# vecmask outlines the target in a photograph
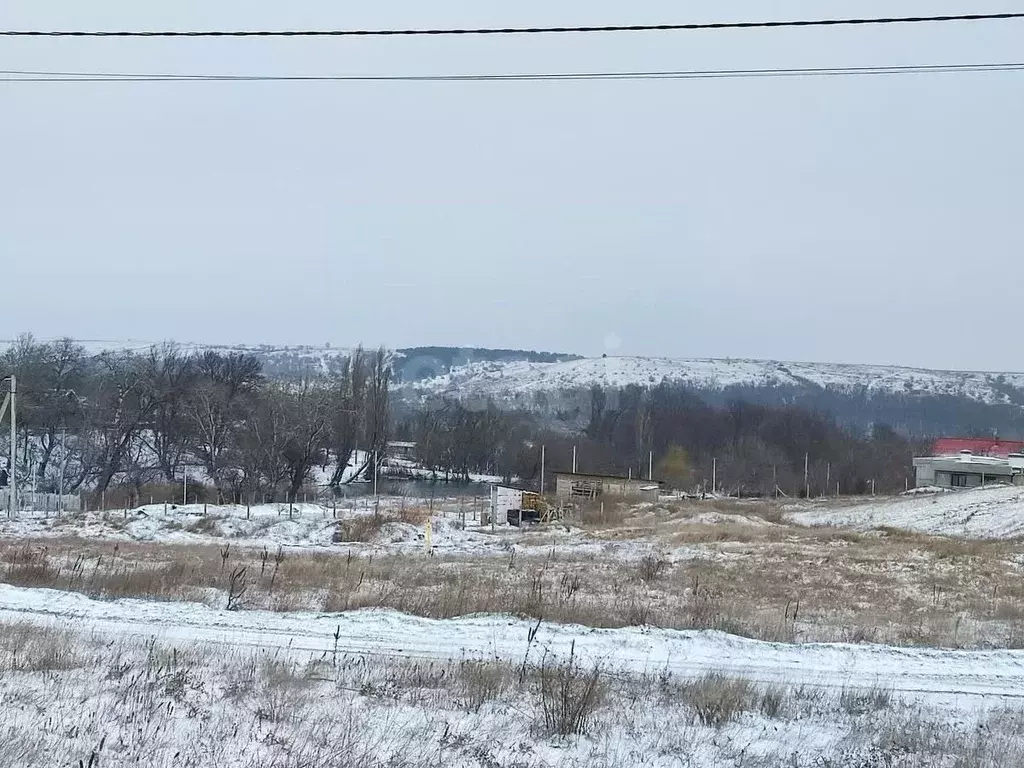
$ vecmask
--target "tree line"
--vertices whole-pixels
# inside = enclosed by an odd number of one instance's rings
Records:
[[[358,350],[311,379],[282,381],[265,375],[257,358],[242,352],[205,351],[193,354],[169,343],[140,352],[108,352],[94,356],[70,339],[45,344],[23,335],[0,359],[0,377],[14,373],[19,380],[17,474],[48,491],[105,490],[114,484],[138,490],[148,484],[202,481],[224,499],[293,499],[311,482],[337,490],[350,481],[371,476],[373,457],[384,459],[390,438],[415,441],[416,474],[444,481],[468,482],[474,474],[490,475],[536,487],[541,475],[541,447],[546,448],[548,489],[555,470],[569,470],[575,446],[580,471],[648,477],[653,463],[654,477],[682,490],[711,489],[744,495],[820,493],[858,493],[902,490],[912,477],[911,457],[925,449],[923,444],[879,422],[866,429],[845,425],[826,412],[799,405],[754,403],[739,398],[717,403],[679,384],[589,391],[589,424],[582,434],[557,429],[530,412],[501,410],[491,402],[475,407],[453,400],[409,411],[392,392],[392,362],[386,350]]]
[[[684,386],[664,383],[650,388],[631,386],[611,391],[596,387],[590,391],[590,423],[581,435],[560,431],[526,411],[502,412],[492,405],[474,409],[456,401],[417,411],[397,425],[403,438],[416,441],[417,459],[440,478],[468,480],[472,472],[520,479],[530,486],[539,484],[541,445],[546,449],[547,484],[550,491],[554,471],[569,471],[575,447],[579,471],[648,478],[651,473],[669,487],[692,491],[717,489],[728,494],[769,496],[777,493],[789,495],[854,494],[901,491],[913,483],[912,457],[926,451],[928,438],[913,439],[880,422],[863,429],[841,424],[830,414],[800,406],[756,404],[736,399],[721,405],[708,404],[697,392]]]
[[[39,490],[74,492],[82,488],[103,492],[114,483],[139,489],[151,483],[179,483],[188,475],[216,488],[219,496],[232,499],[294,498],[319,470],[333,489],[366,473],[373,456],[383,457],[391,427],[391,360],[385,350],[367,351],[359,348],[328,374],[306,381],[277,382],[264,376],[259,360],[247,353],[211,351],[189,353],[170,343],[141,352],[107,352],[93,356],[70,338],[45,344],[23,335],[0,359],[0,376],[16,375],[18,382],[18,451],[13,463],[20,477],[33,480]]]

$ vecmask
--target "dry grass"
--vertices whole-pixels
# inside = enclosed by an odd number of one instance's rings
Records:
[[[199,600],[215,605],[246,609],[344,611],[382,606],[438,619],[478,613],[509,613],[523,617],[602,627],[649,625],[681,629],[716,629],[755,638],[780,641],[844,641],[956,647],[1024,647],[1024,541],[963,541],[893,530],[859,533],[837,529],[811,529],[774,523],[775,505],[733,501],[683,502],[672,505],[646,505],[618,524],[622,510],[612,507],[611,522],[595,524],[587,539],[605,543],[609,554],[573,554],[571,548],[524,547],[507,556],[395,555],[355,556],[334,551],[294,553],[232,548],[226,558],[217,546],[122,543],[57,538],[0,542],[0,579],[14,585],[74,590],[97,598],[144,597],[161,600]],[[422,524],[425,511],[413,507],[339,522],[340,538],[375,541],[388,523]],[[701,522],[697,515],[710,509],[733,516],[719,523]],[[631,558],[616,552],[636,540]],[[244,570],[244,585],[238,576],[231,592],[231,576]]]
[[[257,765],[284,768],[426,768],[439,765],[526,766],[542,764],[556,768],[585,765],[606,768],[657,759],[660,764],[740,765],[752,768],[799,768],[1000,768],[1024,762],[1024,714],[1016,709],[992,709],[977,717],[923,709],[895,699],[887,691],[777,688],[712,673],[676,683],[667,672],[657,676],[604,675],[574,661],[530,667],[480,660],[421,661],[374,656],[312,657],[284,649],[274,652],[184,645],[180,647],[126,638],[85,639],[58,631],[59,644],[90,663],[74,668],[45,664],[0,676],[0,711],[17,714],[5,720],[0,765],[20,768],[39,765],[93,766],[144,765],[162,768],[199,768],[210,765]],[[52,641],[54,629],[0,625],[0,670],[11,670],[15,647]]]
[[[27,623],[0,623],[0,674],[7,672],[47,672],[72,669],[88,666],[92,660],[86,648],[77,642],[77,636],[68,630]]]
[[[636,562],[586,555],[492,557],[350,556],[333,553],[297,553],[231,549],[225,559],[222,548],[53,539],[0,543],[0,579],[13,585],[74,590],[97,598],[144,597],[161,600],[200,600],[223,608],[231,595],[231,577],[245,569],[244,599],[233,600],[233,607],[246,609],[343,611],[382,606],[438,619],[489,612],[606,627],[646,624],[681,629],[714,629],[767,640],[834,640],[965,647],[996,645],[1024,648],[1024,581],[1013,559],[1021,546],[1016,543],[959,543],[928,537],[848,536],[843,533],[786,529],[784,536],[775,531],[757,541],[708,541],[688,545],[699,557],[675,562],[656,554]]]
[[[782,715],[786,692],[776,688],[760,688],[748,680],[711,673],[694,680],[681,683],[668,690],[663,690],[663,694],[668,701],[681,702],[693,711],[695,720],[705,726],[720,728],[747,712],[759,712],[774,720]]]
[[[590,729],[594,714],[604,694],[602,671],[598,665],[587,668],[576,658],[573,642],[569,658],[563,662],[555,664],[543,663],[540,669],[540,691],[539,700],[543,726],[547,733],[565,736],[586,734]]]
[[[422,526],[429,517],[429,511],[411,507],[351,517],[338,521],[335,525],[335,529],[332,539],[335,543],[360,543],[375,542],[380,538],[382,531],[388,524],[401,523]]]
[[[566,515],[566,519],[574,524],[587,528],[613,526],[621,526],[631,519],[635,514],[635,509],[628,502],[609,500],[574,500],[571,509]]]

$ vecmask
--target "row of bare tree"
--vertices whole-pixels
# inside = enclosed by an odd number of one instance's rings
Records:
[[[368,460],[355,461],[357,457],[383,456],[390,428],[391,362],[384,349],[369,353],[359,348],[332,374],[308,381],[278,382],[263,377],[259,360],[245,353],[209,351],[192,354],[170,344],[139,352],[91,354],[70,339],[45,344],[23,335],[0,360],[0,375],[17,374],[19,385],[18,455],[14,462],[20,477],[34,477],[39,487],[70,492],[83,487],[103,492],[113,483],[140,487],[153,482],[177,483],[187,475],[214,484],[224,497],[245,498],[287,494],[292,499],[320,468],[328,484],[336,488],[366,472]]]

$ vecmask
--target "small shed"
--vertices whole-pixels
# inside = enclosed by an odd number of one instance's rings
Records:
[[[583,499],[594,499],[606,496],[610,496],[652,501],[657,501],[660,492],[661,482],[649,479],[645,480],[622,476],[596,474],[556,472],[556,495],[560,500]]]
[[[546,522],[550,520],[551,509],[538,493],[519,489],[508,486],[492,485],[491,490],[490,516],[482,522],[487,523],[493,518],[495,525],[511,525],[518,526],[526,522]]]
[[[509,486],[491,485],[491,492],[490,515],[488,522],[492,521],[496,525],[507,525],[509,521],[509,512],[515,510],[522,510],[523,491]]]
[[[417,443],[412,441],[394,441],[387,441],[387,455],[392,458],[397,458],[410,459],[415,457],[415,452]]]

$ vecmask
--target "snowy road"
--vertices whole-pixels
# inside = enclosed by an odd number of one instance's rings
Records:
[[[529,653],[537,661],[545,651],[565,658],[574,640],[579,657],[600,662],[610,671],[657,674],[665,669],[683,677],[714,671],[762,682],[842,688],[879,686],[906,694],[970,696],[981,701],[1024,697],[1024,650],[962,651],[842,644],[778,644],[750,640],[717,632],[680,631],[642,628],[599,629],[570,625],[543,624]],[[446,620],[423,619],[391,611],[370,610],[338,614],[297,613],[285,614],[255,611],[228,612],[196,604],[137,600],[97,601],[74,593],[0,585],[0,622],[25,621],[52,624],[114,636],[151,637],[169,641],[283,650],[295,654],[331,654],[335,645],[334,633],[340,628],[337,652],[431,659],[458,658],[494,658],[519,662],[527,651],[529,622],[509,617],[492,615]]]

